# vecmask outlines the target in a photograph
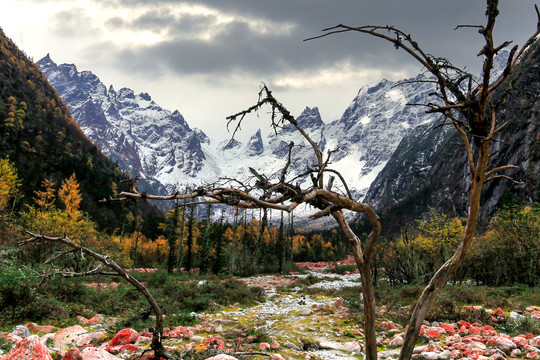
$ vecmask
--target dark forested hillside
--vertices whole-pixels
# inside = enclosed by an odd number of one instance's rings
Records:
[[[97,203],[99,199],[107,198],[113,194],[113,183],[119,184],[120,180],[126,178],[112,162],[102,154],[98,148],[90,142],[70,115],[66,106],[38,68],[0,29],[0,160],[8,157],[15,165],[21,184],[20,191],[23,197],[18,202],[19,206],[32,203],[35,191],[40,190],[44,179],[50,180],[58,186],[62,181],[75,173],[83,195],[82,210],[87,212],[104,229],[112,229],[120,225],[123,216],[129,211],[126,204]],[[147,213],[159,214],[146,205],[137,205],[143,207]]]
[[[392,157],[371,186],[365,201],[374,205],[382,217],[384,231],[394,234],[399,233],[401,227],[429,213],[432,209],[456,216],[465,216],[467,211],[469,182],[466,155],[459,136],[451,127],[440,128],[432,125],[417,128],[411,135],[403,139]],[[489,168],[510,164],[520,166],[518,171],[509,171],[505,174],[511,176],[520,184],[504,179],[498,179],[485,184],[483,199],[483,206],[480,218],[484,225],[504,199],[512,199],[527,203],[538,202],[540,162],[540,43],[536,42],[500,92],[494,95],[498,104],[496,110],[499,124],[508,123],[493,146],[494,154]]]

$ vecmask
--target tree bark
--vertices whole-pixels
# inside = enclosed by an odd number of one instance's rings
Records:
[[[419,335],[423,321],[425,320],[427,314],[438,294],[447,282],[450,277],[459,267],[463,261],[475,234],[480,206],[481,193],[485,178],[486,169],[490,158],[490,139],[481,139],[479,153],[477,163],[470,184],[469,207],[469,212],[466,225],[461,243],[452,257],[437,271],[423,291],[414,308],[410,318],[399,360],[409,360],[412,356],[415,342]]]

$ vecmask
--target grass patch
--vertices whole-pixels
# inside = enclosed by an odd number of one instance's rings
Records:
[[[31,322],[59,326],[74,325],[77,315],[90,317],[98,313],[103,315],[121,318],[117,326],[132,327],[139,330],[153,325],[149,305],[143,295],[126,282],[116,277],[65,278],[55,277],[40,283],[41,279],[33,277],[17,268],[9,267],[0,273],[0,326],[9,328],[16,324]],[[206,312],[237,303],[243,306],[248,306],[264,300],[264,291],[259,288],[251,288],[243,283],[232,278],[213,277],[203,284],[198,285],[200,279],[208,277],[180,274],[169,275],[164,271],[157,271],[153,273],[134,273],[133,275],[146,285],[162,309],[165,316],[165,325],[192,325],[195,321],[190,312]],[[105,286],[98,289],[87,286],[88,283],[111,283],[120,282],[115,286]]]

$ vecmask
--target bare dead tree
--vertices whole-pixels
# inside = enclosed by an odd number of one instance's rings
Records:
[[[153,335],[151,344],[151,348],[154,352],[154,358],[157,359],[163,358],[173,360],[178,360],[180,359],[166,350],[162,343],[163,333],[163,314],[161,309],[151,294],[145,286],[127,272],[108,256],[97,253],[90,249],[72,241],[67,237],[52,237],[25,231],[31,238],[20,242],[18,246],[22,247],[31,243],[37,243],[49,242],[62,244],[70,248],[74,251],[83,253],[93,258],[101,263],[97,267],[85,272],[75,272],[67,270],[62,270],[44,275],[44,277],[49,277],[59,275],[65,277],[76,277],[98,275],[118,276],[123,278],[143,294],[150,305],[156,317],[155,327],[153,330]],[[105,272],[101,270],[101,265],[105,265],[115,272]],[[62,254],[67,254],[67,251]]]
[[[332,216],[346,236],[362,278],[362,288],[364,308],[365,334],[365,351],[369,360],[376,360],[377,354],[375,324],[375,300],[370,265],[376,242],[380,235],[381,227],[378,217],[370,206],[353,199],[343,178],[338,171],[329,167],[331,157],[335,151],[331,150],[325,154],[284,106],[276,100],[271,91],[265,85],[260,89],[258,102],[251,107],[227,118],[229,124],[236,122],[235,134],[248,113],[259,111],[265,104],[271,107],[270,118],[272,127],[276,130],[287,124],[292,125],[310,145],[315,155],[316,163],[298,176],[288,175],[294,144],[290,144],[286,163],[279,174],[275,174],[275,178],[259,173],[255,169],[250,169],[252,177],[246,182],[235,179],[223,179],[222,184],[203,186],[188,194],[174,194],[167,196],[157,196],[135,191],[119,193],[119,199],[143,199],[162,200],[189,199],[197,203],[218,203],[245,209],[270,209],[291,212],[301,204],[307,204],[319,210],[310,219],[316,219],[326,216]],[[345,210],[365,215],[372,226],[372,230],[363,243],[351,229],[344,215]],[[307,179],[308,186],[301,187],[300,182]],[[334,185],[336,178],[340,180],[340,185]],[[343,190],[343,195],[337,192],[338,188]]]
[[[509,40],[497,46],[493,38],[493,31],[498,13],[498,0],[487,0],[486,14],[487,20],[486,25],[461,25],[456,28],[475,27],[484,39],[484,45],[478,55],[484,57],[481,77],[477,83],[471,74],[452,65],[448,60],[427,54],[409,34],[392,26],[367,26],[353,27],[341,24],[324,30],[324,34],[307,40],[348,32],[357,32],[380,38],[393,44],[395,48],[404,50],[424,67],[433,77],[437,85],[436,102],[421,105],[428,107],[427,113],[441,113],[461,136],[467,156],[470,180],[469,197],[469,210],[463,235],[459,246],[453,255],[434,275],[424,290],[413,309],[400,356],[400,360],[410,359],[423,321],[434,300],[451,275],[458,269],[471,246],[477,225],[482,189],[485,183],[495,179],[513,179],[502,171],[518,169],[515,165],[507,165],[488,169],[492,154],[490,148],[496,136],[507,124],[498,124],[495,111],[496,104],[493,99],[494,92],[506,82],[519,60],[530,45],[538,41],[537,37],[540,33],[540,13],[536,5],[535,8],[538,19],[536,30],[523,46],[512,46],[504,71],[498,80],[492,82],[491,75],[495,56],[503,49],[510,45]]]

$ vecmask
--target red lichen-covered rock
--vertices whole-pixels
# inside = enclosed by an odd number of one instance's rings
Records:
[[[478,335],[470,335],[463,337],[463,342],[467,343],[476,342],[480,343],[484,342],[485,339],[482,336]]]
[[[23,340],[22,337],[9,333],[2,333],[4,332],[0,333],[0,339],[2,339],[7,342],[14,344],[16,344]]]
[[[461,351],[457,350],[451,350],[451,353],[452,359],[459,359],[463,357],[463,355]]]
[[[443,322],[439,323],[439,326],[445,330],[447,334],[451,336],[455,334],[456,334],[457,330],[458,330],[456,325],[455,324],[441,323]]]
[[[54,335],[53,342],[53,346],[60,349],[69,347],[73,345],[76,346],[83,346],[77,343],[81,335],[89,333],[85,329],[78,325],[76,325],[61,330]]]
[[[129,329],[124,329],[118,332],[112,339],[108,345],[112,347],[118,345],[132,344],[136,342],[140,335],[138,332],[133,329],[127,328]]]
[[[526,354],[526,358],[528,359],[532,359],[536,360],[540,359],[540,351],[536,351],[534,352],[530,352]]]
[[[80,351],[77,347],[73,347],[67,351],[61,359],[62,360],[82,360],[82,357]]]
[[[478,335],[482,334],[482,329],[483,328],[472,325],[468,328],[468,330],[470,335]]]
[[[265,342],[259,344],[259,350],[266,351],[264,350],[269,350],[271,348],[269,344]]]
[[[441,339],[443,334],[446,334],[446,331],[441,327],[429,327],[431,328],[426,328],[422,334],[424,336],[428,338],[429,339]]]
[[[402,336],[398,335],[396,335],[389,343],[387,346],[389,347],[387,348],[395,348],[403,346],[404,340]]]
[[[536,347],[540,347],[540,336],[535,336],[537,337],[532,338],[529,343],[529,345]]]
[[[529,338],[528,340],[525,336],[519,335],[513,338],[512,339],[512,340],[517,346],[522,347],[529,344]]]
[[[522,350],[524,353],[535,352],[540,350],[536,347],[530,345],[526,345],[522,347]]]
[[[107,351],[101,348],[89,347],[85,347],[87,348],[82,349],[80,355],[81,353],[82,360],[119,360],[121,359],[113,355]]]
[[[270,354],[270,359],[275,360],[286,360],[279,354]]]
[[[31,323],[22,324],[32,333],[34,333],[38,331],[39,327],[40,326],[35,323],[29,322]]]
[[[459,335],[464,336],[469,334],[468,328],[464,325],[461,325],[461,326],[458,332]]]
[[[517,348],[517,349],[512,350],[511,354],[510,352],[510,357],[514,358],[519,357],[520,357],[522,353],[520,349]]]
[[[118,345],[111,347],[109,346],[108,350],[111,354],[130,353],[134,353],[138,351],[139,349],[140,348],[136,345],[132,344],[127,344],[123,345]]]
[[[496,316],[499,317],[505,317],[505,315],[502,309],[501,308],[497,308],[496,311]]]
[[[463,327],[468,328],[472,325],[470,323],[463,320],[461,320],[456,323],[460,326],[465,326]]]
[[[452,344],[459,343],[463,341],[463,339],[459,334],[455,334],[455,335],[450,336],[446,338],[446,343],[448,344]]]
[[[51,356],[47,348],[41,342],[39,336],[35,335],[31,335],[17,344],[15,348],[11,349],[6,355],[2,357],[2,360],[52,360]]]
[[[485,350],[476,348],[470,348],[463,351],[463,355],[464,357],[473,358],[477,358],[485,355]]]
[[[273,341],[270,345],[270,346],[272,350],[276,350],[280,349],[281,346],[279,342],[277,341]]]
[[[98,314],[83,322],[84,325],[88,325],[99,324],[103,323],[105,319],[103,315]]]
[[[380,330],[385,331],[389,330],[394,329],[396,328],[394,323],[391,321],[385,321],[383,322],[382,322],[377,325],[377,329]]]
[[[444,349],[438,344],[432,341],[430,341],[428,345],[421,351],[424,352],[442,352]]]
[[[166,338],[189,338],[194,335],[194,332],[182,326],[178,326],[165,333],[163,336]]]
[[[37,330],[38,331],[44,334],[48,334],[56,331],[58,329],[54,326],[49,325],[47,326],[39,326]]]
[[[494,346],[502,351],[507,354],[510,354],[512,350],[516,349],[517,345],[511,340],[505,337],[499,336],[495,337],[491,337],[487,342],[488,345],[494,345]]]

